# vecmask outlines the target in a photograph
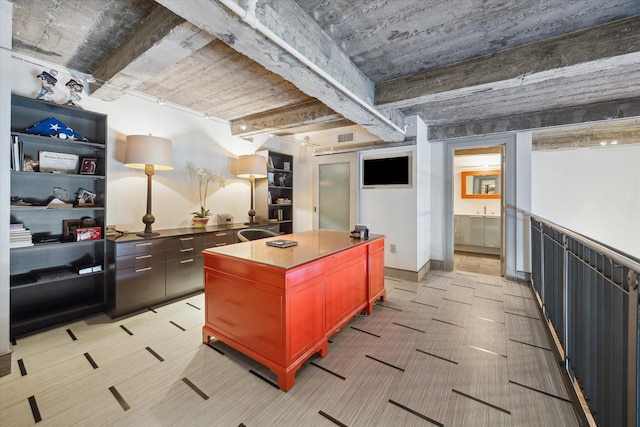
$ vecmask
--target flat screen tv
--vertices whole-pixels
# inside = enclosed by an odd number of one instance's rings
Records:
[[[380,158],[363,158],[363,186],[383,186],[387,185],[400,186],[406,186],[410,185],[411,169],[411,164],[410,157],[408,154],[399,156]]]

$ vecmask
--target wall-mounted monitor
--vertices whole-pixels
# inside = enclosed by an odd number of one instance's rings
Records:
[[[410,153],[402,153],[404,154],[381,157],[377,156],[375,157],[363,158],[362,163],[362,183],[364,188],[369,187],[389,186],[404,187],[411,187],[411,157]]]

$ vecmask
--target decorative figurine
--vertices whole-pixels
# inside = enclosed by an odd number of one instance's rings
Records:
[[[72,107],[82,108],[78,103],[81,99],[80,94],[83,90],[83,85],[71,78],[65,85],[69,90],[69,98],[65,105],[74,106]]]
[[[80,94],[83,92],[84,86],[79,82],[74,79],[70,79],[65,85],[69,90],[69,98],[65,104],[68,105],[75,106],[80,107],[76,104],[81,100]]]
[[[58,80],[54,77],[57,75],[57,71],[52,69],[50,72],[43,71],[36,77],[40,80],[41,86],[41,90],[37,96],[37,99],[51,101],[53,100],[49,97],[54,94],[53,88],[56,84]]]

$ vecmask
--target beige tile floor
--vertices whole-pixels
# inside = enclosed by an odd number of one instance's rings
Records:
[[[478,254],[466,252],[454,252],[454,269],[458,271],[472,272],[496,276],[500,276],[500,257],[491,255]]]
[[[356,317],[331,338],[327,357],[314,356],[298,372],[295,385],[287,394],[274,387],[275,376],[265,368],[218,341],[209,346],[200,343],[204,299],[201,294],[127,318],[113,320],[102,314],[17,340],[14,348],[12,373],[0,379],[0,426],[48,425],[53,426],[370,426],[574,426],[579,425],[530,288],[492,275],[432,271],[420,283],[387,278],[388,300],[377,304],[372,315]]]

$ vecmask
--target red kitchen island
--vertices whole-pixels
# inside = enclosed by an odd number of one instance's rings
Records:
[[[295,373],[308,358],[319,352],[323,358],[328,352],[328,338],[363,310],[370,314],[377,299],[386,300],[384,285],[384,236],[372,234],[368,240],[351,239],[348,232],[327,230],[314,230],[204,250],[205,302],[205,324],[203,328],[203,342],[207,345],[213,336],[264,365],[277,375],[279,388],[287,392],[294,385]],[[294,240],[298,245],[286,248],[268,246],[265,242],[278,239]]]

